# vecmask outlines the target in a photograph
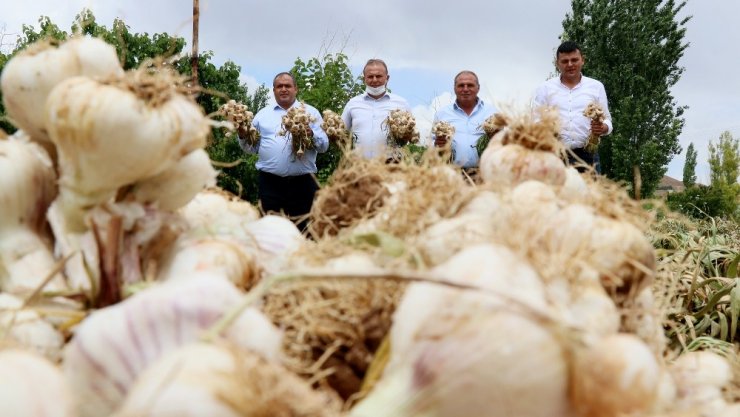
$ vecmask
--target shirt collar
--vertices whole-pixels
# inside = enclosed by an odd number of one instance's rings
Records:
[[[478,96],[477,102],[471,114],[475,112],[483,106],[484,104],[483,100],[479,97]],[[454,101],[453,102],[453,108],[457,110],[464,111],[458,104],[456,100]]]
[[[372,97],[366,92],[364,94],[364,99],[367,100],[377,101],[384,100],[389,100],[390,98],[389,92],[387,90],[384,94],[384,95],[377,99]]]

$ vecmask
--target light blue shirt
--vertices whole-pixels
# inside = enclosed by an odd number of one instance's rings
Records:
[[[571,149],[583,148],[587,144],[590,133],[591,125],[590,119],[583,115],[583,112],[590,103],[595,101],[600,104],[605,114],[604,124],[608,126],[607,135],[611,133],[613,128],[604,86],[601,82],[582,75],[581,82],[572,89],[562,83],[559,77],[555,77],[542,84],[536,91],[534,101],[535,108],[542,106],[553,106],[558,109],[561,123],[561,140],[565,146]]]
[[[383,123],[392,110],[399,109],[411,111],[409,104],[404,98],[388,92],[377,100],[365,93],[349,99],[342,113],[342,119],[354,138],[355,150],[366,158],[372,158],[385,155],[387,144],[387,129]]]
[[[451,147],[455,164],[465,168],[477,167],[479,162],[479,157],[476,146],[478,140],[484,133],[482,126],[485,120],[497,112],[496,108],[492,105],[484,103],[480,98],[470,115],[460,108],[456,102],[446,106],[437,111],[434,118],[435,125],[438,121],[444,121],[450,123],[455,129],[454,135],[452,139]],[[432,141],[436,137],[432,135]]]
[[[287,110],[276,104],[272,107],[268,106],[259,111],[255,116],[252,123],[260,134],[260,141],[254,146],[249,146],[244,139],[239,138],[240,146],[248,153],[257,153],[259,157],[255,166],[258,170],[281,176],[295,176],[317,172],[316,161],[317,152],[325,152],[329,147],[328,137],[320,127],[323,122],[321,115],[314,107],[305,104],[306,111],[316,120],[310,124],[313,135],[315,149],[306,150],[301,159],[292,154],[292,147],[290,135],[278,135],[282,128],[282,117],[287,114]],[[296,100],[291,107],[302,105]]]

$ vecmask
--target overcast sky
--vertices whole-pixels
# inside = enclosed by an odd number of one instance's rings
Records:
[[[213,51],[215,64],[230,60],[242,67],[242,78],[251,88],[262,83],[270,84],[275,73],[289,69],[296,58],[308,59],[327,49],[331,52],[341,50],[349,56],[353,71],[358,74],[368,57],[382,58],[388,63],[391,77],[388,87],[411,102],[423,135],[428,134],[435,108],[452,101],[452,79],[462,68],[478,72],[481,83],[481,95],[501,107],[522,107],[528,104],[535,88],[553,72],[552,59],[565,14],[570,11],[570,0],[375,0],[371,2],[340,0],[251,0],[201,0],[200,49]],[[686,40],[690,45],[680,63],[686,70],[673,92],[678,104],[689,106],[681,142],[684,151],[670,163],[668,175],[681,180],[686,146],[692,141],[699,154],[698,180],[708,183],[707,144],[727,129],[736,137],[740,136],[740,54],[736,48],[740,43],[740,0],[689,0],[682,14],[694,16],[687,26]],[[133,32],[166,33],[191,39],[192,1],[188,0],[30,0],[0,0],[0,30],[3,49],[12,48],[23,23],[38,26],[38,17],[45,15],[67,32],[74,17],[84,7],[91,8],[99,23],[110,27],[115,16],[123,19]],[[616,130],[620,121],[614,120]]]

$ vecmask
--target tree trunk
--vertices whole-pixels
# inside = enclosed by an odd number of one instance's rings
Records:
[[[192,84],[194,88],[198,85],[198,64],[199,60],[198,55],[198,44],[199,22],[199,0],[193,0],[193,16],[192,51],[191,61],[192,73]]]
[[[640,170],[639,165],[635,164],[633,167],[633,178],[634,192],[634,196],[636,200],[641,200],[641,191],[642,183]]]

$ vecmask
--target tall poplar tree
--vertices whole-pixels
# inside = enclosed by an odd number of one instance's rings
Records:
[[[684,166],[683,171],[683,183],[685,188],[689,188],[696,184],[696,175],[695,171],[697,164],[697,153],[694,147],[693,143],[690,143],[687,149],[686,157]]]

